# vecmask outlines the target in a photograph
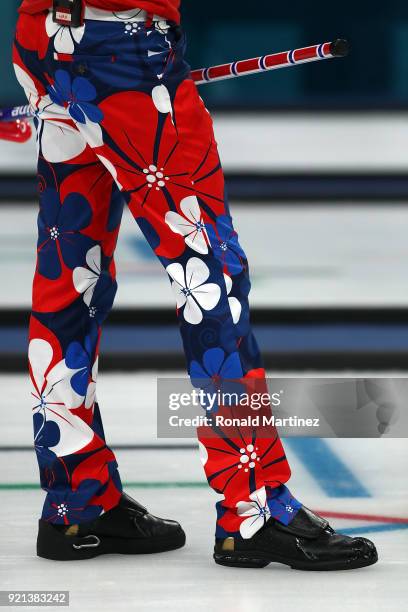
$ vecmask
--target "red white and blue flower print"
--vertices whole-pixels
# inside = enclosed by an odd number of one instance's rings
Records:
[[[74,28],[63,26],[54,22],[52,13],[50,12],[47,17],[45,23],[45,27],[48,37],[53,39],[53,44],[55,52],[65,54],[73,54],[76,44],[80,43],[85,33],[85,26]]]
[[[211,118],[189,76],[189,67],[184,58],[185,38],[174,24],[155,20],[151,26],[130,19],[105,21],[86,19],[84,27],[72,29],[54,24],[50,16],[23,14],[18,21],[13,57],[16,73],[35,112],[38,137],[38,169],[40,200],[37,256],[30,327],[29,352],[35,444],[42,488],[47,492],[42,517],[53,523],[69,524],[90,521],[116,505],[123,491],[114,454],[106,445],[96,392],[102,324],[111,309],[117,288],[114,255],[125,201],[170,279],[191,381],[207,391],[239,392],[266,382],[260,354],[249,323],[248,297],[250,286],[247,260],[232,223]],[[200,455],[209,484],[224,498],[217,504],[217,535],[249,538],[272,516],[284,522],[291,521],[299,506],[284,485],[290,474],[283,448],[274,429],[266,439],[250,428],[221,428],[212,423],[199,429]],[[218,404],[214,412],[225,415],[234,408]]]
[[[245,539],[251,538],[260,528],[264,526],[271,515],[267,502],[265,486],[250,494],[249,499],[251,501],[241,501],[237,502],[237,516],[243,519],[239,527],[240,534]]]
[[[103,113],[96,105],[91,103],[98,96],[95,88],[88,79],[81,77],[76,77],[72,80],[70,74],[65,70],[56,70],[53,84],[48,87],[49,96],[54,103],[67,109],[70,116],[76,121],[80,123],[86,123],[86,118],[93,122],[99,123],[103,117]]]
[[[195,325],[201,323],[204,317],[203,311],[212,311],[220,300],[221,290],[218,284],[205,282],[209,279],[210,271],[207,265],[200,258],[193,257],[188,260],[185,268],[179,263],[172,263],[165,269],[173,281],[172,286],[173,292],[175,296],[177,308],[183,309],[183,316],[186,322]]]
[[[225,266],[228,273],[232,275],[239,274],[243,268],[243,263],[245,259],[245,255],[238,241],[238,236],[233,227],[231,218],[225,214],[217,218],[215,229],[212,225],[208,231],[212,248],[216,257],[222,261]]]
[[[61,275],[63,265],[73,269],[82,261],[84,253],[92,244],[92,239],[80,232],[90,224],[92,215],[91,209],[85,198],[78,194],[69,194],[61,204],[59,192],[51,187],[42,192],[40,211],[38,222],[38,272],[49,279],[56,279]]]
[[[203,254],[207,254],[209,249],[209,241],[202,213],[196,196],[189,196],[180,201],[180,208],[181,214],[171,211],[167,212],[165,216],[165,221],[174,232],[184,236],[185,244],[196,252]]]

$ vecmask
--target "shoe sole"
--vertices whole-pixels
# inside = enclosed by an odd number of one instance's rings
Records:
[[[186,537],[184,532],[182,530],[176,534],[171,536],[146,540],[114,538],[99,536],[90,544],[81,544],[76,537],[65,536],[58,546],[51,546],[46,542],[37,541],[37,556],[48,559],[58,561],[70,561],[90,559],[99,556],[107,554],[122,554],[127,555],[148,554],[152,554],[174,550],[181,548],[185,545]],[[79,549],[74,547],[80,545]]]
[[[238,552],[225,554],[219,553],[214,553],[213,558],[217,564],[230,567],[251,568],[263,568],[272,563],[279,563],[290,566],[293,569],[308,571],[332,571],[356,569],[369,566],[375,564],[378,560],[378,556],[377,552],[371,554],[361,558],[354,559],[347,563],[336,561],[295,561],[274,555],[274,556],[257,552],[252,553],[249,551],[244,554]]]

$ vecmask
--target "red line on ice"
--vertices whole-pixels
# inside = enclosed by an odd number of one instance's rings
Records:
[[[393,517],[378,515],[361,514],[342,512],[338,512],[319,510],[314,511],[324,517],[331,518],[338,518],[356,520],[364,520],[373,522],[394,523],[399,523],[408,524],[408,518],[400,517]]]

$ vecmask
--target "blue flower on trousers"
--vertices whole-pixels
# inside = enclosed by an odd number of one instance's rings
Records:
[[[219,391],[222,393],[235,393],[240,394],[243,388],[240,384],[235,381],[243,376],[242,368],[238,352],[234,352],[226,357],[224,350],[218,347],[207,350],[203,356],[203,365],[194,360],[190,363],[190,376],[193,386],[201,388],[208,394],[213,394]]]
[[[80,233],[80,230],[86,227],[91,223],[92,211],[87,199],[78,193],[70,193],[61,205],[59,193],[54,188],[48,188],[42,193],[38,225],[39,234],[38,245],[38,270],[40,274],[51,280],[57,279],[60,275],[62,270],[61,263],[61,257],[66,266],[72,269],[82,264],[86,252],[93,243],[90,238]]]
[[[95,479],[83,480],[76,490],[54,488],[49,490],[44,505],[42,517],[43,519],[56,524],[66,524],[78,522],[87,522],[95,519],[102,513],[102,507],[97,505],[89,505],[89,502],[101,486],[100,482]]]
[[[245,254],[238,241],[238,236],[233,227],[230,216],[223,215],[217,218],[216,227],[216,231],[212,225],[207,227],[207,231],[215,257],[219,259],[225,264],[232,275],[241,273],[243,266],[242,262],[245,258]]]
[[[97,106],[91,103],[97,96],[96,90],[89,80],[83,77],[75,77],[72,82],[69,72],[62,70],[57,70],[55,74],[55,80],[53,85],[48,86],[48,91],[51,99],[55,104],[67,108],[72,118],[80,123],[86,123],[86,118],[93,122],[99,123],[103,118],[103,113]]]
[[[87,391],[92,366],[91,363],[92,356],[96,339],[92,340],[91,336],[85,336],[84,347],[77,341],[70,343],[67,349],[65,357],[65,362],[68,368],[79,371],[74,374],[71,378],[70,383],[76,393],[81,396],[85,396]]]
[[[272,516],[278,519],[282,524],[288,525],[293,519],[302,505],[298,500],[294,498],[289,490],[285,485],[281,484],[279,487],[273,488],[267,487],[267,503]]]
[[[37,412],[33,415],[34,435],[34,444],[40,468],[51,468],[57,457],[55,453],[48,448],[57,445],[60,440],[60,431],[58,425],[53,421],[47,421],[45,417],[42,413]]]

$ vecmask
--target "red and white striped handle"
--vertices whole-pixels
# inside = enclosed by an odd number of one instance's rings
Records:
[[[289,67],[305,63],[329,59],[336,57],[343,57],[347,55],[349,51],[349,45],[347,40],[339,39],[335,41],[301,48],[289,51],[272,54],[225,64],[208,68],[204,68],[192,71],[191,75],[196,84],[199,85],[211,82],[233,78],[250,74],[260,73],[266,71]]]

